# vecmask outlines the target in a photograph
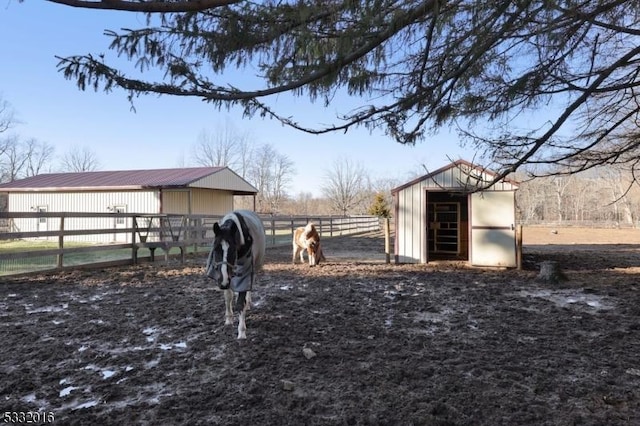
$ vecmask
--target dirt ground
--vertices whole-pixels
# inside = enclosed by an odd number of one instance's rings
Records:
[[[460,264],[400,265],[384,264],[384,242],[380,234],[324,240],[327,262],[316,268],[291,263],[290,247],[271,249],[247,319],[247,341],[237,341],[235,327],[225,326],[223,296],[203,274],[204,256],[190,258],[187,264],[157,262],[133,267],[66,272],[8,279],[0,284],[1,352],[0,415],[14,425],[18,416],[44,423],[42,415],[52,413],[56,424],[73,425],[532,425],[640,425],[640,235],[637,231],[540,229],[524,230],[524,270],[479,269]],[[558,284],[536,281],[541,261],[556,259],[569,279]]]

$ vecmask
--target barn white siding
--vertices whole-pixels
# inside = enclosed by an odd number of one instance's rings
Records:
[[[51,173],[34,176],[0,185],[0,191],[8,194],[7,210],[11,212],[90,213],[169,214],[190,214],[223,215],[234,208],[234,195],[254,197],[258,190],[227,167],[197,167],[192,168],[111,171],[68,173]],[[115,216],[102,218],[65,218],[64,228],[69,230],[102,229],[129,229],[133,227],[132,219]],[[41,217],[37,219],[14,219],[13,224],[17,232],[32,232],[60,230],[61,219]],[[129,242],[132,236],[127,233],[114,231],[114,234],[85,237],[75,237],[84,241],[107,242]]]
[[[160,204],[159,193],[155,190],[147,191],[107,191],[85,192],[23,192],[9,193],[9,204],[13,212],[27,212],[41,210],[49,212],[93,212],[106,213],[118,210],[127,213],[153,214],[159,212]],[[118,227],[127,228],[132,227],[131,219],[101,218],[66,218],[64,226],[67,230]],[[56,218],[28,219],[17,218],[13,220],[17,232],[30,232],[60,229],[60,220]],[[131,238],[122,234],[104,234],[88,236],[68,237],[68,241],[79,240],[93,242],[125,242]]]

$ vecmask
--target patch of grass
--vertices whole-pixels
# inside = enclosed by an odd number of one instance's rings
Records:
[[[54,249],[58,248],[58,242],[53,240],[0,240],[0,253],[3,252],[31,251],[49,249]],[[79,247],[90,246],[92,243],[74,242],[65,242],[64,247]]]

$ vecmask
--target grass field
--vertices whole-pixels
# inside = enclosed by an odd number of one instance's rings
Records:
[[[571,227],[542,227],[532,226],[523,228],[523,245],[546,245],[551,244],[560,245],[583,244],[640,244],[640,229],[626,228],[622,229],[610,228],[593,228]]]

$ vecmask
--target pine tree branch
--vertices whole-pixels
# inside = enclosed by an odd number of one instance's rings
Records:
[[[45,0],[53,3],[73,7],[91,9],[113,10],[150,13],[164,13],[193,12],[241,3],[244,0],[189,0],[169,1],[155,0],[143,1],[121,0]]]

